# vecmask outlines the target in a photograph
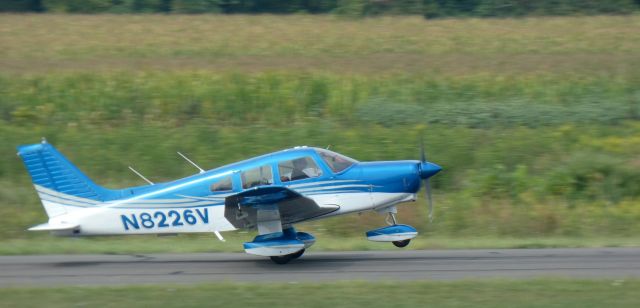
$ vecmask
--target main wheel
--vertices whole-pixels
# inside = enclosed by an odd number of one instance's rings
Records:
[[[401,248],[405,247],[410,244],[410,239],[406,239],[408,240],[396,241],[391,242],[397,247]]]
[[[295,253],[288,255],[291,256],[291,259],[296,259],[300,257],[304,254],[305,250],[306,249],[303,249]]]
[[[291,254],[287,255],[279,256],[271,256],[270,258],[274,263],[279,264],[285,264],[289,262],[289,261],[293,259]]]

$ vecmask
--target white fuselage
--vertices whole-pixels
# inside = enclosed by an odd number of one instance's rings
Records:
[[[69,206],[69,200],[65,201],[65,205],[58,203],[56,198],[51,197],[51,191],[48,195],[40,194],[44,205],[51,217],[48,223],[52,225],[65,224],[76,224],[80,226],[76,230],[56,231],[57,235],[73,235],[80,236],[103,235],[146,234],[165,234],[233,231],[237,229],[225,218],[224,195],[219,195],[198,201],[180,199],[152,200],[121,200],[117,202],[100,202],[92,201],[91,206]],[[409,193],[352,192],[344,193],[308,194],[304,196],[313,200],[319,205],[333,206],[338,205],[339,209],[333,212],[313,219],[319,219],[356,212],[361,212],[389,207],[402,202],[415,200],[415,194]],[[75,197],[77,205],[83,204],[88,201]],[[39,192],[47,188],[35,187]]]

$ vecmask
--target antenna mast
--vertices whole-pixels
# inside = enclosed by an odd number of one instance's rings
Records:
[[[205,171],[195,163],[188,158],[180,152],[177,152],[177,154],[178,154],[187,161],[191,164],[198,169],[199,169],[199,173],[204,173]]]
[[[149,183],[150,185],[154,185],[154,183],[149,180],[133,168],[130,165],[128,168],[137,175],[145,181]]]

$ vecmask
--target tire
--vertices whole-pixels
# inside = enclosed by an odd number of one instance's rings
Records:
[[[287,255],[279,256],[271,256],[270,258],[274,263],[279,264],[285,264],[289,262],[289,261],[293,259],[291,254]]]
[[[300,257],[304,254],[305,250],[306,249],[303,249],[295,253],[288,255],[291,256],[291,259],[296,259]]]
[[[410,242],[410,239],[406,239],[408,240],[396,241],[391,242],[396,246],[396,247],[401,248],[408,246]]]

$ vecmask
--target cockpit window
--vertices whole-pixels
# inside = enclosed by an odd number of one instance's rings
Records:
[[[325,163],[326,163],[333,172],[336,173],[340,172],[346,169],[355,163],[357,163],[357,161],[353,159],[343,155],[328,150],[320,149],[316,149],[317,152]]]
[[[322,172],[313,159],[309,156],[290,160],[278,162],[278,167],[281,181],[284,182],[299,180],[304,179],[317,177],[323,174]]]

